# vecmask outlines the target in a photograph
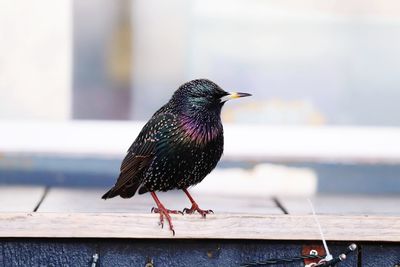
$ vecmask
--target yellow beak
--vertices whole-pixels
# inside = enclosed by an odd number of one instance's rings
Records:
[[[234,92],[229,92],[229,94],[220,98],[221,102],[225,102],[232,99],[235,99],[243,97],[251,96],[252,95],[248,93]]]

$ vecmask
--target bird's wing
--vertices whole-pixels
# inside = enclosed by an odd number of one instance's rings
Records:
[[[129,149],[121,165],[119,178],[113,188],[105,196],[108,198],[113,197],[119,194],[124,197],[122,194],[127,194],[126,198],[133,196],[139,186],[140,186],[143,172],[149,167],[154,157],[156,150],[158,151],[163,148],[168,141],[168,135],[176,130],[176,119],[175,115],[167,113],[162,114],[155,114],[143,128]]]

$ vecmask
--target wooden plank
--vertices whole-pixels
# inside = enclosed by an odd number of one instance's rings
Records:
[[[340,195],[318,195],[310,198],[315,207],[316,213],[321,214],[369,215],[377,215],[400,216],[400,196],[384,196]],[[291,214],[311,214],[311,209],[306,197],[279,197],[279,200],[283,207]]]
[[[104,213],[0,213],[0,237],[34,237],[57,238],[174,238],[223,239],[253,239],[276,240],[319,240],[320,236],[313,217],[309,215],[261,215],[239,214],[222,214],[210,215],[205,220],[196,215],[172,215],[176,233],[175,238],[167,228],[160,229],[157,214]],[[327,240],[372,241],[400,241],[400,217],[362,216],[338,216],[322,215],[318,217]]]
[[[13,186],[0,186],[0,212],[32,212],[36,206],[37,206],[45,191],[45,187],[35,187]]]
[[[138,213],[150,213],[151,208],[155,205],[153,200],[150,194],[136,195],[131,199],[123,199],[119,197],[106,200],[100,199],[107,189],[76,189],[54,188],[49,191],[45,199],[38,210],[38,212],[115,212]],[[211,209],[216,213],[225,212],[236,213],[284,214],[269,197],[232,197],[192,193],[193,197],[203,209]],[[157,193],[161,201],[167,208],[181,210],[186,207],[190,207],[190,202],[182,191],[172,191],[165,193]]]

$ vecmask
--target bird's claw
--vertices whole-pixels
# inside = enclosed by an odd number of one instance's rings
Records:
[[[183,213],[190,214],[192,214],[197,211],[203,218],[206,218],[206,215],[211,213],[214,214],[213,210],[203,210],[199,208],[197,204],[193,204],[191,208],[185,208],[183,209]]]
[[[215,213],[211,210],[200,210],[202,211],[197,211],[203,216],[201,217],[206,218],[206,215],[209,214],[213,214]]]
[[[172,210],[166,209],[167,213],[172,214],[179,214],[184,215],[184,213],[182,211],[178,210]],[[154,207],[152,207],[151,212],[152,213],[160,213],[160,210],[158,208]]]
[[[158,208],[154,207],[151,210],[152,213],[159,213],[160,218],[159,220],[159,224],[163,230],[164,224],[164,215],[169,225],[170,232],[171,230],[174,237],[175,235],[175,231],[173,227],[172,220],[169,214],[183,214],[183,212],[179,211],[172,210],[166,209],[163,207]]]

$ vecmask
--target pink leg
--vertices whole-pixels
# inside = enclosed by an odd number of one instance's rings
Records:
[[[163,229],[164,221],[164,215],[168,222],[170,230],[172,231],[173,235],[175,235],[175,232],[173,227],[172,220],[169,214],[174,212],[167,209],[164,206],[160,201],[157,196],[154,192],[150,192],[155,202],[156,202],[157,208],[153,208],[152,211],[153,211],[160,214],[160,224]]]
[[[211,213],[215,213],[211,210],[204,210],[200,209],[198,205],[192,197],[187,190],[188,189],[182,189],[185,193],[189,199],[192,205],[191,208],[184,208],[183,212],[187,214],[192,214],[196,211],[200,214],[201,214],[203,218],[206,218],[206,215]]]

